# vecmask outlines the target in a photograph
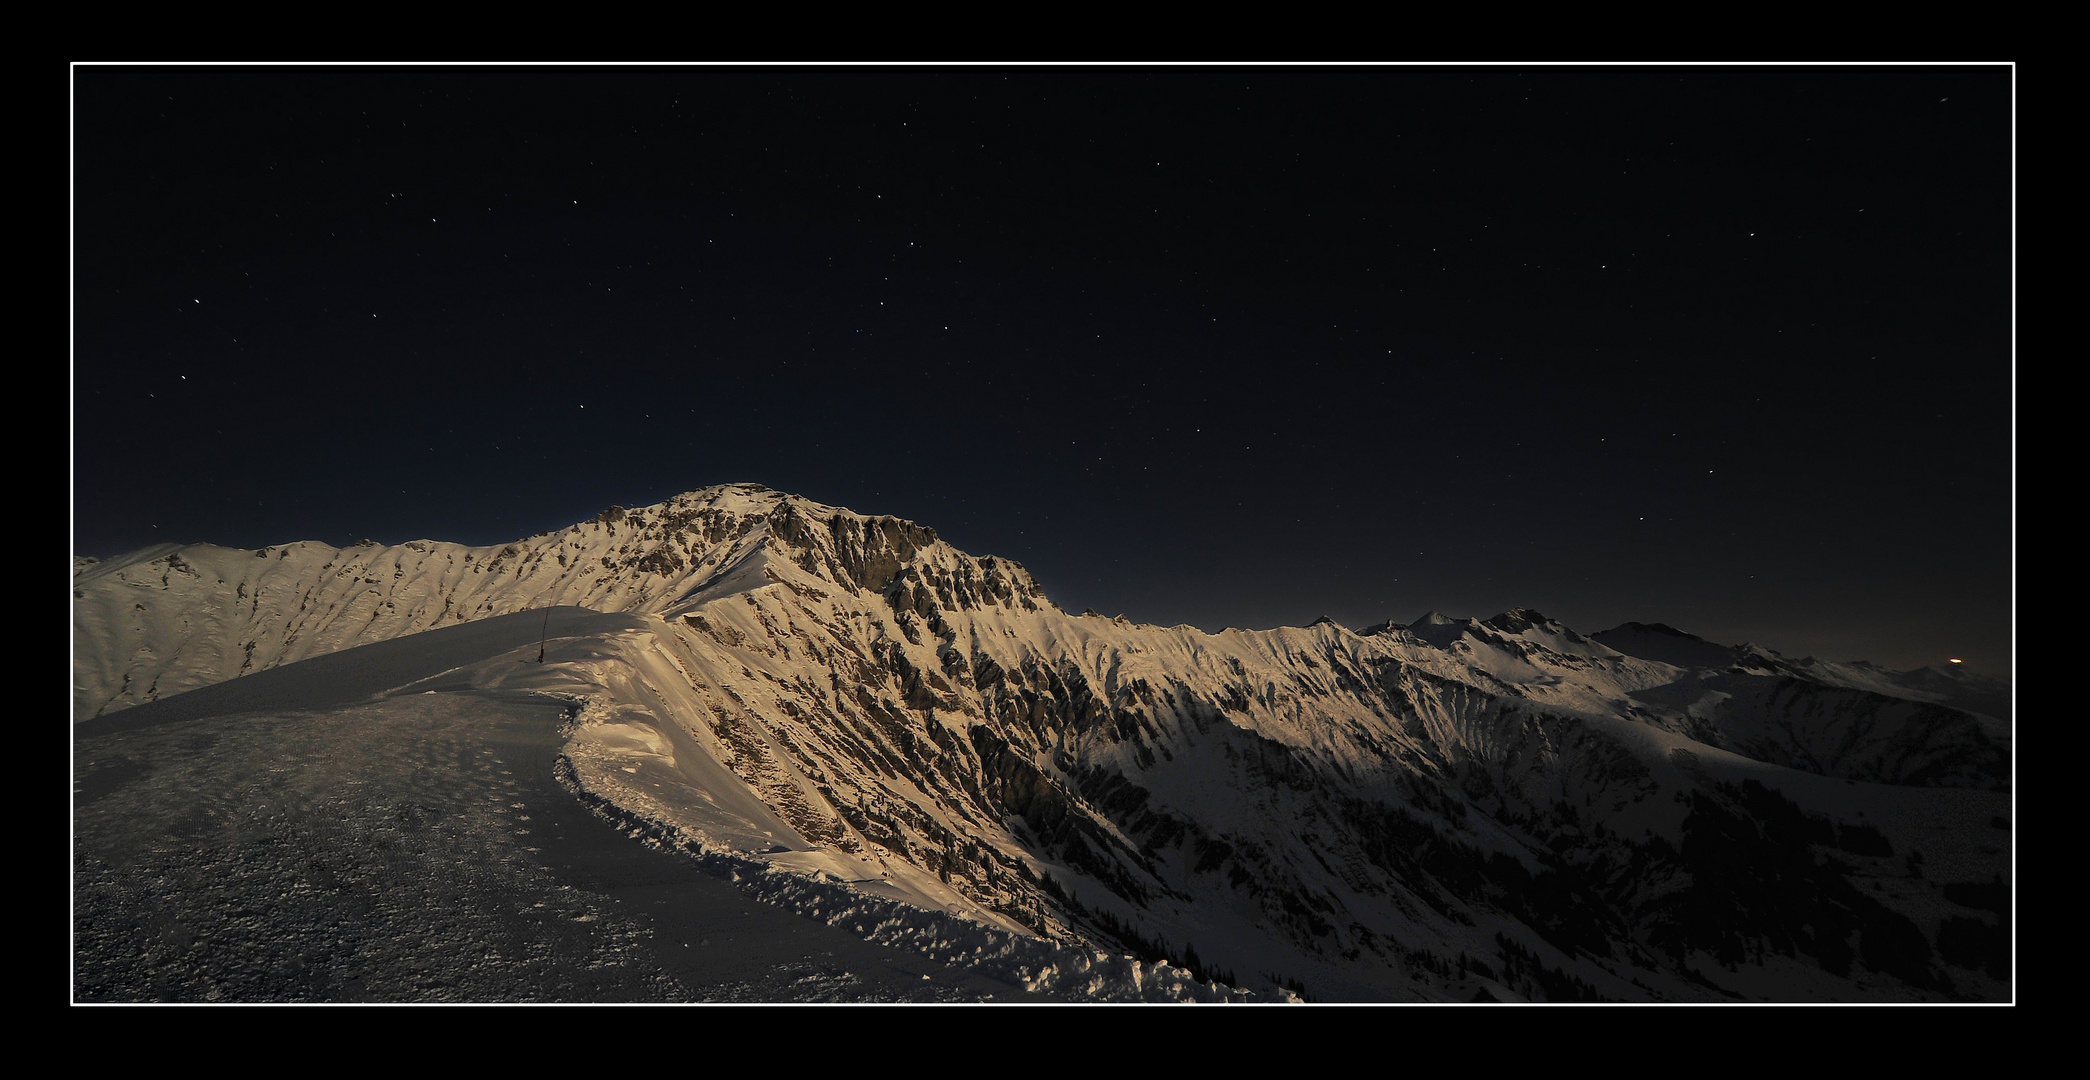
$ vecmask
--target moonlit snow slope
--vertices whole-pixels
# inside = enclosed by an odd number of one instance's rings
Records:
[[[1060,612],[1018,564],[953,550],[925,526],[820,505],[756,486],[733,484],[489,549],[417,540],[397,547],[162,548],[74,566],[79,983],[110,997],[299,995],[214,976],[212,964],[126,955],[184,865],[259,859],[253,891],[214,871],[198,912],[257,909],[248,892],[324,887],[283,853],[357,851],[365,889],[395,868],[447,896],[548,897],[535,852],[497,847],[450,882],[410,811],[378,839],[409,778],[480,767],[464,732],[536,715],[569,812],[612,825],[645,851],[933,970],[910,997],[846,964],[799,996],[923,998],[1441,1000],[1998,1000],[2010,997],[2008,689],[1718,646],[1640,623],[1587,637],[1531,611],[1351,630],[1332,624],[1215,634]],[[445,967],[439,997],[507,998],[530,963],[550,964],[551,997],[702,997],[722,984],[657,960],[660,922],[574,921],[458,925],[445,932],[486,952],[483,969]],[[355,837],[296,840],[297,828],[222,793],[310,783],[337,757],[370,771],[362,790],[296,788],[307,820],[342,820]],[[451,826],[483,839],[536,835],[499,806],[498,786]],[[307,924],[238,972],[324,949],[328,904],[312,900]],[[517,943],[569,922],[595,935],[540,955]],[[306,996],[429,996],[392,975],[381,991],[308,986]],[[773,963],[736,993],[793,997]],[[415,724],[435,724],[462,748],[433,762]],[[555,640],[540,667],[534,637],[549,607]],[[276,744],[298,746],[295,765],[263,765]]]

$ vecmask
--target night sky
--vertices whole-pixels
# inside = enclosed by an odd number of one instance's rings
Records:
[[[1489,615],[1527,605],[1590,633],[1633,619],[1830,659],[2010,670],[2013,548],[2012,69],[2008,67],[1563,67],[843,69],[73,68],[72,551],[102,557],[158,542],[503,542],[711,484],[749,480],[860,511],[917,519],[962,549],[1023,561],[1063,607],[1208,629]]]

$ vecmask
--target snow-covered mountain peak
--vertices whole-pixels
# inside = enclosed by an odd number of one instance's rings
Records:
[[[99,654],[95,663],[76,665],[76,715],[82,719],[255,670],[443,625],[544,607],[567,605],[678,618],[718,601],[760,590],[787,589],[804,598],[834,593],[901,613],[898,630],[920,624],[941,627],[946,613],[992,609],[1026,613],[1057,611],[1025,567],[1003,557],[970,555],[945,544],[932,528],[889,515],[867,515],[755,484],[739,483],[693,490],[645,507],[610,506],[584,522],[505,544],[476,547],[424,539],[391,546],[368,540],[343,549],[309,540],[251,550],[201,545],[164,545],[105,560],[75,559],[74,585],[84,647]],[[193,623],[197,610],[211,612],[207,632]]]
[[[1439,649],[1449,649],[1457,642],[1479,629],[1480,625],[1475,619],[1454,619],[1435,611],[1428,611],[1403,628],[1406,633]]]

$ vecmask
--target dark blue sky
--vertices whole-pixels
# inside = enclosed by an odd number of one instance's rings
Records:
[[[702,69],[74,68],[74,551],[102,556],[167,539],[253,546],[297,539],[498,542],[717,482],[752,480],[853,509],[919,519],[964,549],[1023,560],[1063,606],[1216,629],[1336,618],[1350,625],[1532,605],[1587,632],[1633,618],[1830,658],[2008,667],[2012,504],[2012,68],[1820,68]]]

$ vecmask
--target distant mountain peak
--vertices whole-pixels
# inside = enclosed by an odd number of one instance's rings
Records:
[[[1566,632],[1567,628],[1534,609],[1517,606],[1483,621],[1485,625],[1507,634],[1519,634],[1534,628],[1543,628],[1557,632]]]
[[[1409,634],[1439,649],[1446,649],[1467,633],[1469,628],[1479,625],[1472,619],[1454,619],[1435,611],[1428,611],[1405,627]]]
[[[1611,629],[1591,635],[1591,640],[1629,656],[1684,668],[1725,670],[1739,663],[1749,662],[1746,649],[1719,644],[1661,623],[1627,622]]]
[[[1625,622],[1611,632],[1627,630],[1685,638],[1696,641],[1707,640],[1662,623]]]

